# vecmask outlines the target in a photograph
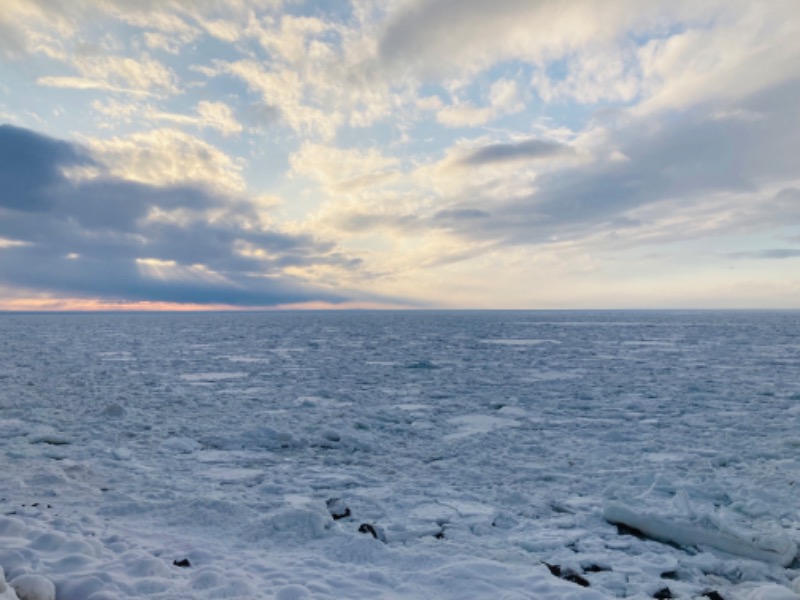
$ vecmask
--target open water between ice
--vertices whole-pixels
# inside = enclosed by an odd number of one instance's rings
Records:
[[[799,598],[800,486],[800,313],[794,312],[312,312],[177,314],[0,314],[0,599],[55,597],[59,600],[262,598],[557,598],[650,597]]]

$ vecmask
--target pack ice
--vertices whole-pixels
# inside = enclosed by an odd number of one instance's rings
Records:
[[[665,598],[783,600],[800,598],[798,487],[800,483],[800,314],[793,312],[434,312],[300,312],[225,314],[0,314],[0,600],[247,599],[540,599]]]

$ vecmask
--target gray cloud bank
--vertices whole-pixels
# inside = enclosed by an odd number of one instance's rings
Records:
[[[582,240],[592,236],[614,236],[617,242],[629,244],[674,241],[741,231],[766,231],[800,225],[800,191],[797,186],[800,130],[792,125],[800,121],[800,79],[791,79],[725,107],[728,114],[720,115],[720,107],[703,105],[661,117],[626,115],[624,119],[606,129],[607,139],[594,158],[543,172],[535,178],[535,192],[515,196],[502,188],[498,194],[491,185],[477,186],[460,196],[444,199],[444,207],[431,215],[357,214],[346,223],[347,229],[360,230],[376,226],[413,231],[445,228],[463,238],[506,246],[547,243],[553,240]],[[531,139],[520,143],[491,144],[474,150],[455,165],[476,166],[513,161],[532,161],[572,151],[568,146]]]
[[[351,299],[285,275],[282,270],[291,266],[332,265],[344,269],[356,269],[360,261],[340,255],[332,245],[304,235],[292,235],[263,228],[253,205],[240,199],[222,197],[200,187],[147,185],[102,174],[102,166],[82,147],[4,124],[0,128],[0,240],[0,283],[55,295],[121,301],[185,302],[242,306],[264,306],[311,301],[339,302]],[[64,170],[83,167],[99,168],[101,176],[91,178],[69,178]],[[176,218],[152,218],[154,211]]]

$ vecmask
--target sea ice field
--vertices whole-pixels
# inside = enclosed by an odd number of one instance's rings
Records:
[[[235,599],[501,599],[704,598],[780,600],[800,599],[800,312],[400,312],[151,313],[151,314],[1,314],[0,330],[0,600]]]

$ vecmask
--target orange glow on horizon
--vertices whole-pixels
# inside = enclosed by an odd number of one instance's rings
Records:
[[[372,302],[358,302],[354,301],[338,303],[315,301],[268,306],[252,306],[246,307],[222,304],[203,304],[145,301],[134,302],[114,301],[106,301],[98,299],[64,298],[18,298],[14,299],[0,299],[0,311],[5,312],[191,312],[214,311],[233,311],[246,312],[272,310],[366,310],[407,309],[409,306]]]

